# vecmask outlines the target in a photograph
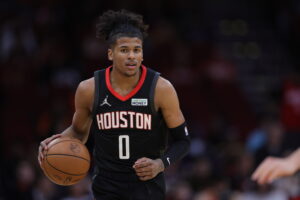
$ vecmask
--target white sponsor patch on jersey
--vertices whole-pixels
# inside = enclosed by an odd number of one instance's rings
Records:
[[[131,105],[134,106],[147,106],[148,104],[148,99],[138,98],[132,98],[131,101]]]

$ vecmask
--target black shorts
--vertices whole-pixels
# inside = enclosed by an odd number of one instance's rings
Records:
[[[95,200],[165,200],[165,182],[163,173],[158,174],[155,178],[147,181],[141,181],[137,179],[136,174],[134,178],[128,177],[120,177],[120,175],[112,174],[106,172],[102,174],[98,174],[93,180],[92,188]]]

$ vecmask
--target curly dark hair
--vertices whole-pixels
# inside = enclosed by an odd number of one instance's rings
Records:
[[[105,12],[99,17],[99,21],[96,26],[96,37],[98,38],[105,39],[109,44],[110,45],[114,44],[117,39],[121,37],[137,37],[141,39],[143,42],[143,40],[147,35],[148,25],[144,24],[142,16],[125,10],[115,11],[109,10]]]

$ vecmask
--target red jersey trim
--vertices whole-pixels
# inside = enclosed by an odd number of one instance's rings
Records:
[[[127,100],[133,96],[139,91],[143,84],[145,80],[147,72],[147,68],[146,67],[142,65],[141,67],[142,69],[142,73],[139,81],[135,88],[128,94],[125,96],[120,95],[120,94],[115,91],[114,90],[111,84],[110,79],[110,69],[113,67],[111,66],[106,69],[105,75],[106,83],[106,84],[109,91],[117,98],[122,101],[126,101]]]

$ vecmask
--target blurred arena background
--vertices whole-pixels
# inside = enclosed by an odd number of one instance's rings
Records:
[[[257,164],[268,155],[285,156],[300,145],[300,80],[299,76],[300,52],[300,0],[168,0],[111,0],[107,1],[95,0],[78,1],[64,0],[5,0],[0,2],[0,142],[1,152],[0,167],[1,171],[0,200],[88,200],[92,199],[90,190],[91,176],[73,187],[59,187],[48,181],[39,169],[37,159],[37,148],[40,141],[53,134],[62,132],[70,123],[74,108],[74,91],[81,80],[91,77],[94,71],[109,64],[106,58],[106,45],[95,39],[95,24],[98,16],[108,9],[127,9],[144,15],[146,21],[150,26],[150,35],[144,45],[145,65],[159,71],[172,82],[176,89],[193,138],[190,154],[181,162],[169,168],[166,174],[168,190],[167,200],[293,200],[300,199],[300,185],[298,175],[279,180],[270,185],[259,186],[250,180],[250,176]],[[90,140],[88,146],[92,145]]]

